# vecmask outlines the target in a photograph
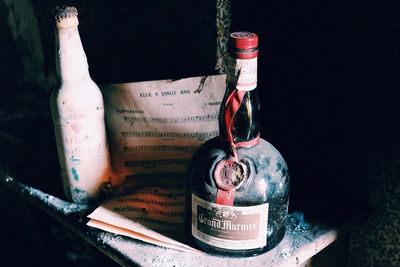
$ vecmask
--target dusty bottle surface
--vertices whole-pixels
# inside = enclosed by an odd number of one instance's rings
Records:
[[[52,92],[51,99],[51,108],[63,184],[66,197],[71,201],[78,203],[85,203],[99,199],[109,192],[111,187],[111,168],[108,145],[106,135],[104,117],[104,106],[101,91],[91,78],[89,74],[87,61],[78,30],[77,10],[73,7],[61,7],[56,10],[55,18],[56,22],[56,65],[60,83],[60,87]]]
[[[228,68],[226,93],[222,102],[219,118],[220,136],[212,139],[204,143],[193,156],[188,170],[187,193],[188,211],[190,215],[188,221],[190,232],[195,242],[205,250],[211,253],[233,256],[249,256],[256,255],[269,250],[276,246],[284,236],[288,207],[289,185],[289,177],[286,163],[278,151],[270,144],[259,136],[259,126],[260,104],[256,93],[257,81],[258,36],[247,32],[237,32],[230,35],[230,44],[229,49],[230,61]]]

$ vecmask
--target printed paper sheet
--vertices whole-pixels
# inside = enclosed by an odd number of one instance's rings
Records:
[[[92,218],[88,223],[89,226],[130,237],[161,246],[191,252],[199,252],[199,251],[187,245],[186,235],[184,233],[184,212],[185,208],[184,203],[184,188],[167,188],[147,187],[138,189],[133,193],[123,196],[115,198],[103,204],[87,217]]]
[[[114,84],[101,87],[105,103],[106,119],[114,175],[113,180],[113,185],[119,185],[129,181],[135,185],[152,185],[156,184],[167,185],[182,183],[182,178],[177,175],[171,176],[167,179],[159,180],[160,174],[184,173],[192,154],[203,142],[219,134],[218,125],[218,116],[220,104],[225,90],[225,75],[208,76],[182,79],[174,81],[166,80],[132,83]]]
[[[87,225],[162,246],[192,252],[199,251],[187,245],[184,232],[184,216],[185,205],[184,200],[183,177],[190,159],[197,148],[205,141],[219,134],[218,123],[219,108],[225,91],[225,75],[216,75],[183,79],[174,81],[168,80],[118,84],[103,86],[102,91],[105,104],[106,120],[113,171],[113,185],[117,197],[104,203],[88,216],[90,220]]]

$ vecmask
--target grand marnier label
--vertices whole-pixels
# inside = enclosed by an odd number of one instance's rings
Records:
[[[219,248],[239,250],[260,248],[266,246],[266,236],[268,217],[268,203],[260,205],[243,207],[233,206],[225,206],[206,201],[192,194],[192,235],[199,240],[205,243]]]

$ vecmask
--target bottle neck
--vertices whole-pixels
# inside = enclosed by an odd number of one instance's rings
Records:
[[[82,80],[86,78],[90,77],[88,69],[88,65],[86,56],[83,48],[78,29],[77,24],[78,26],[77,17],[76,22],[72,21],[69,21],[63,25],[57,25],[56,40],[56,64],[57,72],[62,83],[74,82]]]
[[[219,119],[220,133],[221,136],[234,144],[245,143],[249,142],[259,137],[259,131],[260,125],[259,121],[260,105],[256,90],[257,86],[257,57],[249,59],[238,59],[234,57],[230,57],[229,61],[227,77],[227,86],[224,98],[221,106]]]

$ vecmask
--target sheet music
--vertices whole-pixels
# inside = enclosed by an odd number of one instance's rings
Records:
[[[153,174],[184,173],[194,151],[205,141],[219,134],[218,122],[219,107],[225,91],[225,75],[208,76],[182,79],[174,81],[166,80],[116,84],[102,86],[102,91],[105,104],[106,120],[113,171],[113,185],[119,185],[127,182],[140,185],[144,183],[143,179],[149,178],[148,186],[162,181],[154,180],[155,176],[143,176],[143,174]],[[178,185],[183,182],[179,176],[174,176],[177,180],[172,182]]]

